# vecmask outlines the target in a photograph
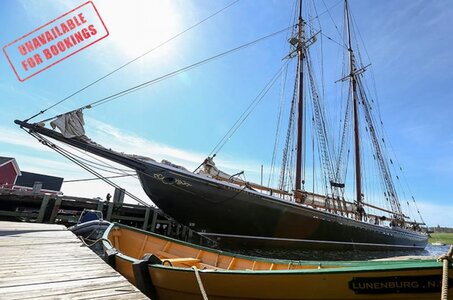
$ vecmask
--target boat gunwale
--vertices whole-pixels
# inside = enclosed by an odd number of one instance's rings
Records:
[[[321,268],[307,269],[277,270],[240,270],[212,269],[198,269],[199,272],[207,273],[212,272],[231,274],[258,274],[262,275],[283,274],[296,274],[300,273],[305,274],[340,273],[365,272],[384,272],[390,270],[394,271],[401,270],[401,271],[419,269],[429,270],[440,269],[443,265],[435,259],[426,259],[426,258],[402,260],[375,261],[371,260],[365,261],[311,261],[276,259],[250,256],[227,252],[198,245],[179,240],[125,225],[113,222],[104,233],[102,242],[105,249],[114,249],[118,251],[114,255],[131,263],[139,262],[141,259],[134,258],[123,253],[107,242],[108,236],[113,228],[117,227],[156,237],[171,242],[197,249],[228,256],[264,262],[298,265],[302,266],[313,265]],[[188,268],[169,266],[161,264],[148,264],[148,268],[154,267],[158,268],[192,272],[193,268]],[[324,269],[323,266],[330,266]]]
[[[370,264],[366,266],[361,265],[353,266],[324,268],[302,269],[280,270],[237,270],[215,269],[196,269],[201,273],[214,273],[243,275],[245,274],[268,275],[280,275],[284,274],[291,275],[314,275],[352,273],[362,273],[373,272],[371,273],[419,270],[437,270],[442,271],[442,265],[435,260],[426,261],[422,260],[418,261],[405,261],[404,263],[392,261],[395,264],[385,265],[381,265],[382,261],[378,264]],[[193,272],[194,268],[188,268],[157,264],[149,264],[147,268],[155,268],[180,271]],[[427,265],[420,266],[415,264],[417,262]]]

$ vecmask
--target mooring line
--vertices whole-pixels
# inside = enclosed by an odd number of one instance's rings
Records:
[[[439,257],[437,261],[442,261],[443,265],[442,274],[442,281],[441,296],[441,300],[448,300],[448,287],[449,275],[448,277],[450,263],[453,262],[453,245],[451,245],[449,251],[445,254]]]
[[[197,281],[198,284],[200,289],[201,295],[202,293],[203,300],[208,300],[208,297],[204,288],[199,272],[198,268],[196,266],[192,266],[192,268],[194,271]]]

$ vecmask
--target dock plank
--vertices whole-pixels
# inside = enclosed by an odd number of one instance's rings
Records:
[[[88,248],[83,245],[80,240],[62,225],[10,222],[0,221],[0,252],[2,256],[0,263],[0,299],[7,299],[149,299]]]

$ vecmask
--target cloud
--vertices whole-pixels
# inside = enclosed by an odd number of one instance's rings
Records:
[[[142,155],[148,155],[154,159],[174,159],[178,161],[195,165],[195,164],[203,161],[205,157],[201,154],[193,153],[161,144],[155,142],[131,133],[128,133],[108,124],[96,120],[90,119],[89,122],[94,130],[90,138],[107,147],[115,144],[115,150],[130,153]]]
[[[145,155],[159,161],[163,159],[169,160],[177,164],[180,164],[192,171],[206,158],[205,154],[198,153],[185,150],[158,143],[135,134],[123,131],[113,126],[91,118],[87,118],[87,122],[91,125],[89,132],[90,138],[108,148],[113,145],[116,151],[122,151],[131,154]],[[216,159],[216,164],[223,169],[229,172],[236,172],[244,170],[252,175],[259,175],[260,171],[260,164],[252,161],[246,161],[239,159],[235,160],[231,158],[225,159]],[[269,170],[270,166],[264,166],[264,170]]]
[[[66,195],[71,195],[79,197],[92,198],[100,197],[105,200],[105,196],[109,193],[113,196],[114,191],[113,187],[105,183],[101,180],[97,180],[93,181],[89,181],[73,183],[63,183],[63,190]],[[114,182],[122,187],[124,187],[126,190],[147,203],[152,204],[152,202],[148,196],[146,195],[137,179],[133,177],[125,177],[127,178],[110,179]],[[131,199],[127,196],[125,198],[125,202],[135,204],[137,204],[135,200]],[[95,177],[93,176],[88,176],[85,174],[82,178]]]
[[[453,227],[453,218],[452,220],[453,205],[449,204],[436,204],[428,202],[422,201],[417,201],[418,207],[427,225],[431,227],[439,225],[446,227]]]
[[[36,150],[43,151],[51,152],[53,151],[44,146],[39,143],[33,138],[31,136],[27,136],[24,132],[19,134],[17,130],[12,130],[11,128],[7,127],[0,126],[0,130],[1,134],[0,139],[0,143],[8,144],[10,145],[21,146],[29,148]]]
[[[53,6],[48,4],[51,2],[43,1],[27,1],[23,0],[19,2],[23,9],[26,14],[26,18],[29,20],[33,20],[35,25],[32,26],[37,27],[50,21],[58,16],[58,14],[61,14],[67,11],[67,10],[75,8],[75,6],[71,6],[67,1],[62,0],[52,1]],[[49,14],[49,10],[56,15],[50,19],[44,16]]]

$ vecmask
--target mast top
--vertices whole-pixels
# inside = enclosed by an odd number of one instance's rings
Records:
[[[299,3],[299,20],[303,20],[302,15],[302,0],[300,0]]]

